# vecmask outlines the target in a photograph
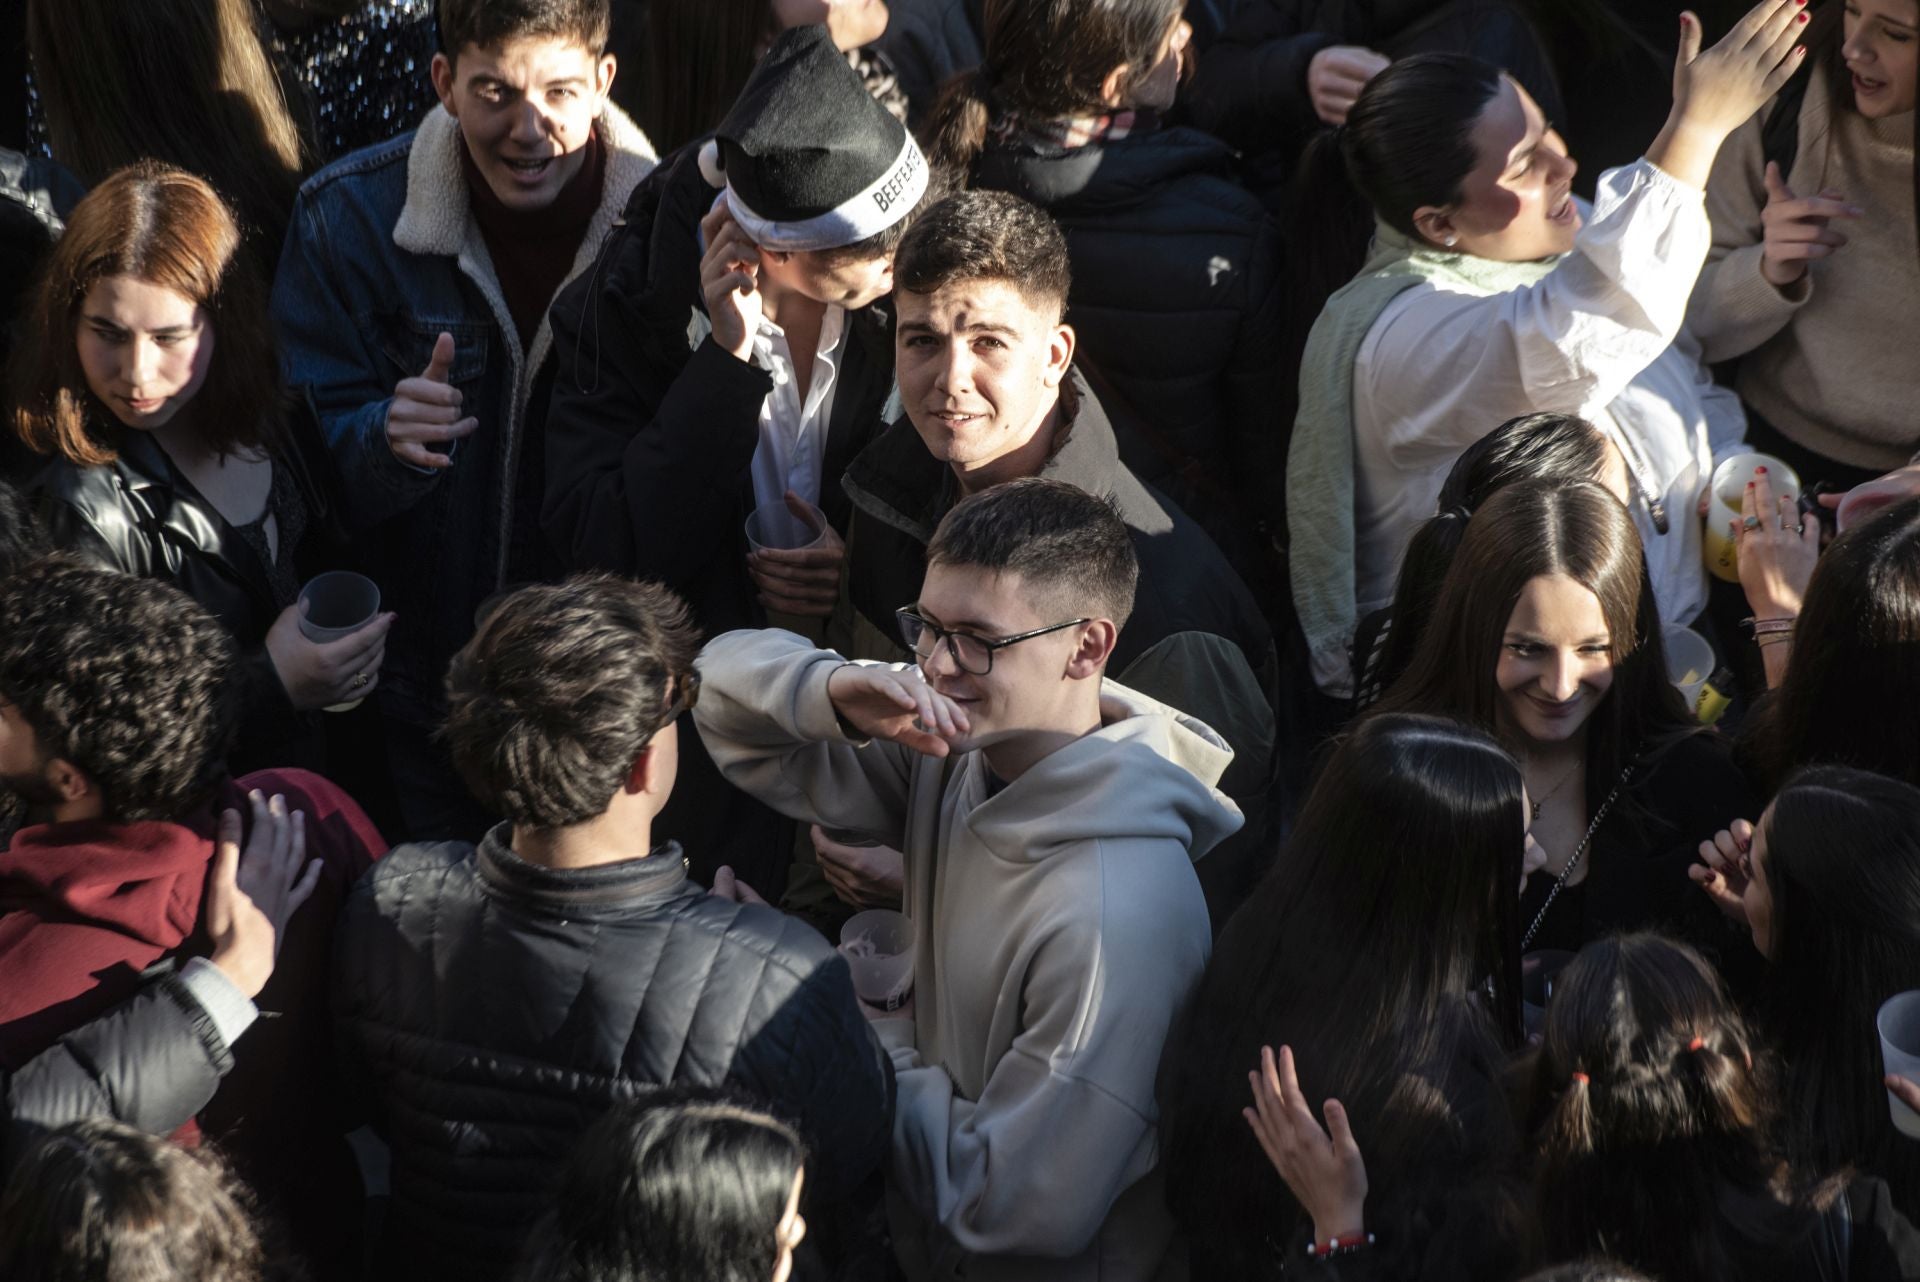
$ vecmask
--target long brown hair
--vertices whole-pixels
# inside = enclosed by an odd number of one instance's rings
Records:
[[[203,309],[218,343],[192,413],[208,446],[222,454],[279,445],[284,412],[265,289],[251,257],[240,252],[241,234],[232,213],[203,178],[153,162],[143,162],[112,174],[77,204],[28,298],[8,372],[11,426],[21,441],[38,454],[59,456],[79,467],[113,462],[111,415],[92,397],[77,353],[76,332],[80,308],[90,288],[104,278],[126,276],[173,291]]]
[[[123,167],[149,157],[203,176],[237,208],[243,227],[267,266],[277,257],[308,155],[273,68],[258,36],[250,0],[28,0],[27,38],[55,157],[91,185]]]
[[[1803,44],[1809,49],[1808,70],[1817,62],[1823,67],[1829,101],[1829,118],[1838,121],[1842,113],[1857,110],[1851,87],[1851,75],[1843,57],[1844,31],[1844,0],[1828,0],[1814,11]],[[1916,114],[1913,136],[1911,140],[1914,161],[1908,178],[1916,212],[1920,214],[1920,114]],[[1920,254],[1920,217],[1915,217],[1916,254]],[[1783,171],[1791,169],[1792,156],[1783,162]],[[1916,71],[1916,79],[1920,81],[1920,70]]]
[[[716,129],[739,94],[775,28],[770,0],[652,0],[648,15],[649,30],[639,122],[662,156]]]
[[[1688,718],[1684,702],[1668,680],[1660,623],[1638,533],[1626,510],[1613,495],[1594,482],[1532,481],[1516,483],[1492,496],[1470,520],[1409,669],[1367,713],[1368,717],[1404,712],[1451,716],[1496,734],[1498,697],[1495,672],[1508,620],[1527,582],[1542,576],[1563,575],[1595,594],[1608,624],[1613,683],[1590,719],[1587,779],[1589,798],[1604,797],[1635,754],[1654,754],[1700,727]]]
[[[921,132],[930,162],[948,169],[962,182],[975,157],[984,149],[995,112],[1014,114],[1038,121],[1104,112],[1103,81],[1116,67],[1128,66],[1136,83],[1144,81],[1153,69],[1162,45],[1184,11],[1182,0],[986,0],[982,66],[948,83]]]

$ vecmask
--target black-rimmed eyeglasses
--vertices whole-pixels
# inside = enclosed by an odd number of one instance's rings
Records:
[[[936,645],[944,638],[950,657],[961,670],[972,675],[986,675],[991,672],[995,652],[1003,648],[1067,628],[1092,622],[1090,618],[1077,618],[1012,636],[995,639],[984,638],[971,633],[941,628],[908,608],[895,611],[900,634],[907,647],[923,662],[932,657]]]

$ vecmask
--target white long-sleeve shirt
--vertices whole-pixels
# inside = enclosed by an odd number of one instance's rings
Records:
[[[1644,160],[1601,175],[1595,203],[1571,253],[1536,284],[1482,296],[1423,283],[1394,298],[1371,329],[1356,358],[1353,397],[1356,456],[1356,588],[1360,614],[1389,604],[1405,547],[1418,524],[1431,516],[1447,472],[1464,449],[1512,417],[1540,411],[1575,414],[1594,422],[1620,446],[1640,492],[1633,506],[1663,619],[1688,623],[1704,609],[1707,589],[1695,503],[1718,453],[1729,452],[1744,436],[1745,420],[1732,393],[1715,387],[1682,329],[1689,295],[1711,242],[1702,196]],[[1315,679],[1332,694],[1348,692],[1350,671],[1316,659]],[[1649,499],[1664,507],[1666,531],[1657,530]]]
[[[826,306],[806,394],[801,398],[793,357],[785,330],[768,320],[761,320],[753,341],[755,363],[772,373],[774,386],[764,400],[758,421],[759,437],[750,468],[756,506],[781,508],[786,491],[791,490],[810,503],[820,503],[825,445],[834,404],[838,371],[848,330],[845,310],[837,305]]]

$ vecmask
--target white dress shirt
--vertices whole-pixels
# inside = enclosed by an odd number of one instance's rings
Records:
[[[753,341],[754,362],[771,373],[774,385],[762,404],[758,423],[759,438],[750,467],[756,506],[781,505],[786,491],[791,489],[811,504],[820,504],[824,450],[833,407],[838,368],[847,331],[845,309],[829,304],[823,317],[810,383],[803,404],[785,331],[771,320],[761,320]]]
[[[1688,298],[1711,241],[1702,195],[1644,160],[1602,175],[1592,211],[1570,254],[1534,285],[1483,296],[1422,284],[1399,294],[1375,322],[1356,357],[1353,398],[1356,457],[1356,588],[1360,615],[1390,603],[1401,558],[1415,527],[1434,514],[1438,493],[1459,453],[1510,418],[1534,412],[1574,413],[1594,423],[1620,446],[1638,491],[1632,505],[1663,619],[1684,624],[1699,616],[1708,596],[1696,502],[1718,454],[1735,452],[1746,425],[1734,394],[1714,386],[1682,328]],[[1330,693],[1349,693],[1351,671],[1315,659],[1315,680]],[[1654,510],[1663,508],[1665,532],[1658,530]]]

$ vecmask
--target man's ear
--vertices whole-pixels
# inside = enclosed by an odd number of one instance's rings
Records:
[[[453,96],[455,81],[455,70],[452,62],[445,53],[435,52],[430,65],[430,79],[440,102],[450,115],[457,119]]]
[[[604,106],[617,73],[617,58],[610,52],[602,55],[596,68],[596,97],[600,104]]]
[[[1043,379],[1045,386],[1055,389],[1064,381],[1070,368],[1077,343],[1077,337],[1072,327],[1063,323],[1056,327],[1050,340],[1048,360]]]
[[[1423,206],[1413,214],[1413,223],[1420,236],[1438,248],[1454,248],[1460,233],[1454,222],[1453,211],[1447,207]]]
[[[653,744],[650,742],[635,759],[629,771],[625,786],[626,791],[633,794],[639,794],[651,791],[656,781],[659,772],[658,757],[654,750]]]
[[[76,765],[62,758],[53,758],[46,764],[45,781],[63,807],[98,795],[98,789],[88,774]]]
[[[1125,96],[1131,85],[1132,69],[1130,64],[1124,63],[1111,70],[1103,79],[1101,87],[1102,100],[1105,106],[1112,109],[1120,109],[1126,105]]]
[[[1065,675],[1071,679],[1082,680],[1100,677],[1117,643],[1118,627],[1112,620],[1101,618],[1083,626],[1079,642],[1069,660]]]

